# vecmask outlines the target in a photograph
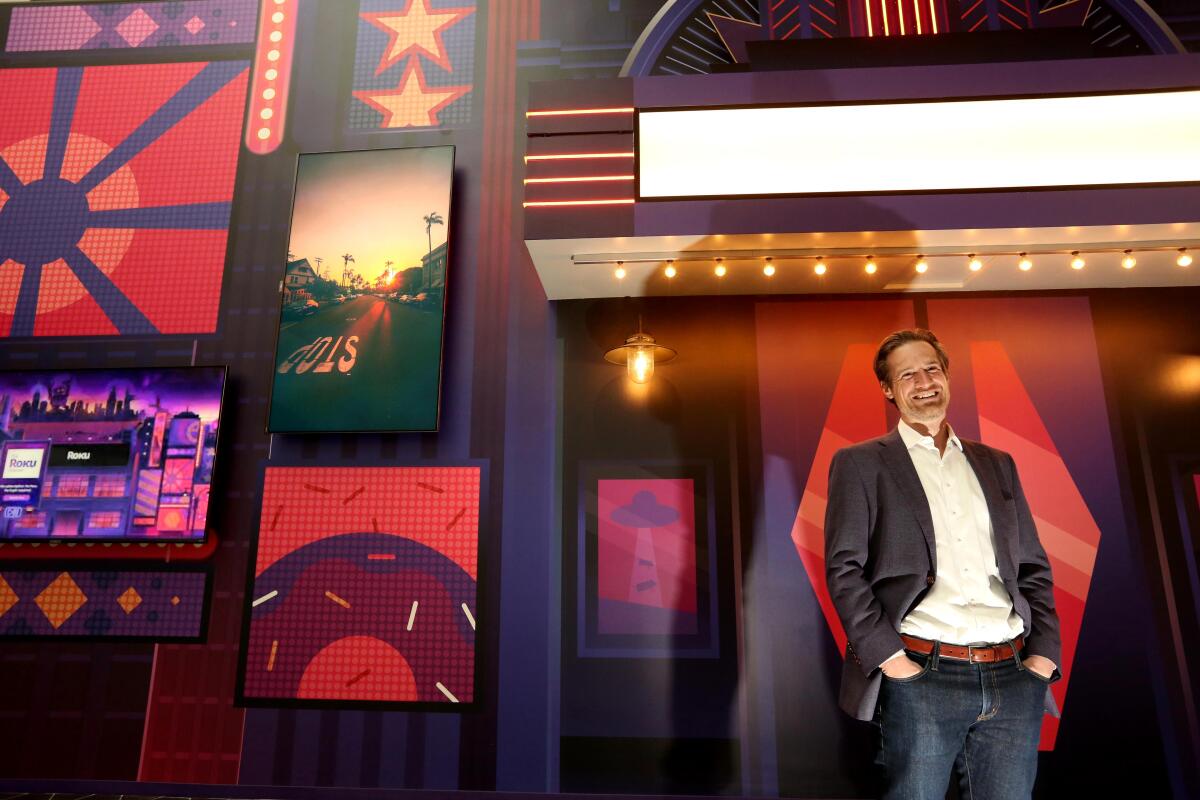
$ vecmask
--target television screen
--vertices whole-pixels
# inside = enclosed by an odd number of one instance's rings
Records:
[[[0,372],[0,541],[72,540],[198,542],[204,540],[218,435],[220,407],[226,371],[224,367],[189,367]]]
[[[305,154],[299,156],[287,260],[284,275],[268,428],[272,432],[394,431],[433,431],[438,424],[454,147],[436,147]]]

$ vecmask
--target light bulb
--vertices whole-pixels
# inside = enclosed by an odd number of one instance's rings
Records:
[[[1190,266],[1193,260],[1191,256],[1187,252],[1187,248],[1179,248],[1179,255],[1176,260],[1176,264],[1181,267],[1186,267]]]
[[[818,259],[814,267],[814,271],[818,276],[826,274],[827,270],[826,264],[824,263],[822,259]]]
[[[638,346],[629,348],[627,356],[627,372],[630,378],[634,383],[643,384],[649,381],[653,374],[655,365],[654,358],[654,346],[644,347]]]
[[[717,277],[725,277],[727,270],[721,258],[716,258],[716,265],[714,271]]]
[[[970,271],[977,272],[981,270],[983,266],[983,262],[972,253],[969,257],[969,262],[968,266]]]
[[[1086,262],[1080,255],[1078,251],[1072,251],[1073,258],[1069,265],[1075,270],[1081,270],[1086,266]]]
[[[618,265],[614,272],[616,279],[621,280],[625,278],[627,274],[626,270],[623,266],[623,262],[619,261],[617,263]]]
[[[763,273],[767,278],[771,277],[776,273],[776,269],[772,262],[772,258],[768,257],[765,264],[763,268]]]
[[[870,275],[876,274],[877,268],[877,264],[872,258],[868,258],[868,259],[865,265],[865,272]]]
[[[920,274],[924,274],[929,268],[928,262],[923,258],[925,257],[919,255],[918,260],[915,266],[916,272]]]
[[[677,271],[674,265],[673,261],[668,261],[668,264],[664,271],[665,276],[670,279],[675,277],[677,275]]]
[[[1121,262],[1122,267],[1127,270],[1133,269],[1136,265],[1136,260],[1132,255],[1130,250],[1124,250],[1125,255]]]
[[[1020,260],[1018,266],[1021,271],[1027,271],[1031,270],[1033,266],[1033,262],[1027,257],[1026,253],[1023,252],[1019,254],[1020,256]]]

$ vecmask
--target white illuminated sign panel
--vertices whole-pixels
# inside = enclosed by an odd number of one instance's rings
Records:
[[[640,112],[638,127],[638,176],[640,198],[669,198],[937,191],[1200,182],[1200,90],[1107,95],[986,100]]]

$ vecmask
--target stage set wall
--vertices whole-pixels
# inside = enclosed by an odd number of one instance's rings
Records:
[[[521,241],[521,113],[528,81],[545,75],[544,52],[522,62],[531,42],[591,42],[581,75],[614,74],[624,57],[595,43],[634,40],[660,5],[654,2],[509,0],[473,5],[474,41],[455,65],[469,89],[453,123],[417,131],[352,129],[348,122],[360,25],[356,2],[302,1],[286,135],[277,150],[240,153],[217,332],[200,336],[8,338],[0,341],[0,367],[11,369],[229,364],[220,471],[210,520],[219,537],[205,643],[5,642],[0,652],[0,788],[139,794],[300,797],[303,788],[388,789],[836,797],[871,797],[871,728],[846,719],[835,707],[839,633],[828,623],[811,555],[792,535],[807,496],[823,492],[817,464],[830,437],[881,434],[896,418],[871,384],[869,351],[892,328],[928,324],[945,339],[952,359],[953,425],[970,439],[1005,433],[1037,462],[1022,473],[1070,496],[1071,523],[1092,535],[1094,561],[1079,557],[1069,601],[1076,638],[1060,723],[1046,723],[1036,796],[1189,797],[1197,793],[1196,675],[1200,594],[1195,555],[1200,439],[1200,330],[1193,320],[1200,289],[813,297],[671,297],[548,302]],[[244,595],[265,465],[445,464],[487,462],[481,507],[476,704],[466,712],[238,707],[234,701]],[[440,431],[436,433],[269,436],[264,431],[296,153],[443,144],[457,146]],[[585,494],[598,469],[647,474],[688,468],[704,491],[706,573],[697,576],[712,602],[703,647],[589,640],[583,597]],[[215,45],[173,49],[3,53],[4,68],[252,57],[251,46]],[[641,392],[601,357],[638,327],[680,352]]]

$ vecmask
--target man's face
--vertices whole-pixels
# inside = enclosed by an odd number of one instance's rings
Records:
[[[945,417],[950,399],[949,376],[943,368],[933,347],[925,341],[915,341],[905,343],[891,352],[887,360],[890,383],[881,384],[885,396],[894,400],[903,419],[928,424],[937,424]]]

